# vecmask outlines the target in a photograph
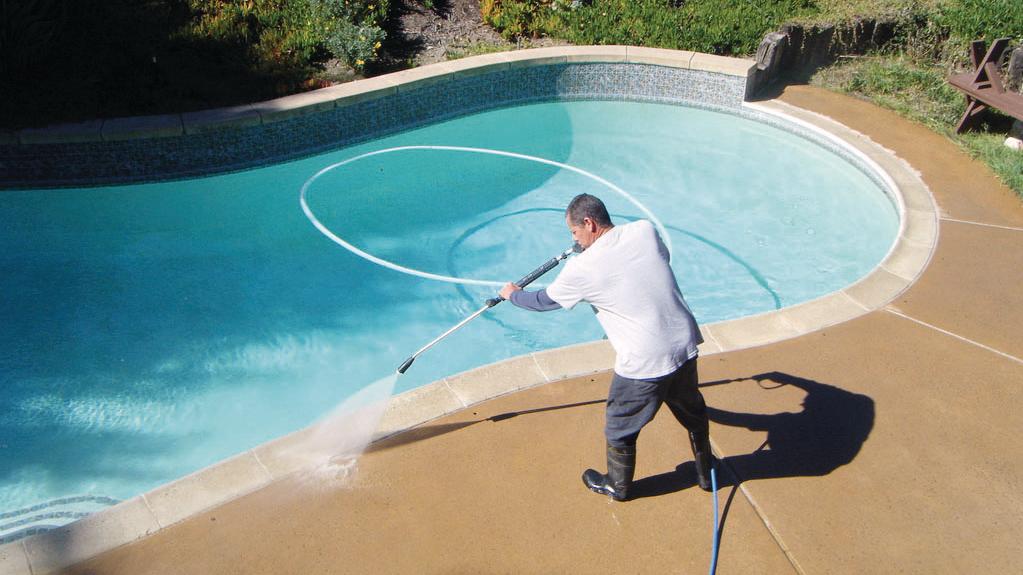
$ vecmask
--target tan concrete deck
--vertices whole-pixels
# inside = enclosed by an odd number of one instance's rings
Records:
[[[772,345],[702,357],[701,376],[712,412],[712,439],[727,465],[721,476],[722,538],[718,573],[1017,573],[1023,552],[1023,448],[1014,438],[1023,425],[1023,209],[1019,200],[983,168],[941,137],[863,102],[806,87],[789,87],[780,100],[829,116],[863,133],[914,165],[932,191],[941,210],[938,248],[921,279],[888,306],[844,323]],[[546,384],[480,404],[381,442],[361,459],[352,485],[337,489],[298,474],[80,564],[68,573],[701,573],[709,567],[711,540],[711,499],[696,487],[685,435],[665,410],[641,437],[637,474],[640,499],[618,504],[586,491],[578,478],[585,467],[603,467],[602,404],[610,374]]]

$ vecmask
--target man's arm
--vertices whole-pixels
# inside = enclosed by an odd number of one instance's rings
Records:
[[[533,311],[551,311],[563,308],[563,307],[548,296],[545,289],[534,291],[526,291],[513,284],[508,284],[501,290],[500,295],[518,307]]]

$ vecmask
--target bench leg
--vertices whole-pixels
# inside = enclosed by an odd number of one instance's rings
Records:
[[[967,103],[967,107],[959,122],[956,127],[956,134],[961,133],[967,130],[975,124],[977,117],[988,108],[985,104],[969,96],[966,96]]]

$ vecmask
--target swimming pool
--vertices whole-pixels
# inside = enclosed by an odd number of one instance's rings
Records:
[[[899,229],[899,213],[875,179],[833,152],[766,124],[708,110],[639,102],[573,101],[511,107],[464,117],[289,163],[200,179],[100,188],[8,191],[0,195],[4,278],[0,427],[4,443],[0,477],[0,537],[10,537],[36,524],[60,524],[120,499],[127,498],[305,425],[360,387],[395,369],[407,355],[479,306],[494,289],[433,281],[379,266],[332,243],[311,226],[298,206],[298,190],[323,168],[371,151],[406,146],[457,146],[513,152],[564,163],[614,183],[654,214],[667,228],[679,282],[698,320],[707,323],[786,307],[840,289],[864,276],[885,257]],[[636,205],[574,171],[522,159],[461,151],[409,149],[374,156],[331,170],[308,186],[309,204],[324,224],[364,251],[412,269],[455,277],[503,281],[516,279],[570,244],[561,211],[569,198],[583,189],[604,198],[617,222],[644,216]],[[456,334],[418,361],[399,384],[405,390],[466,369],[531,351],[601,338],[599,327],[586,310],[533,315],[502,305]]]

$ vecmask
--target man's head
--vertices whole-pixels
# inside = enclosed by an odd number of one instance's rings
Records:
[[[573,198],[566,209],[566,222],[575,240],[584,249],[589,247],[598,238],[613,227],[609,214],[603,202],[597,197],[584,193]]]

